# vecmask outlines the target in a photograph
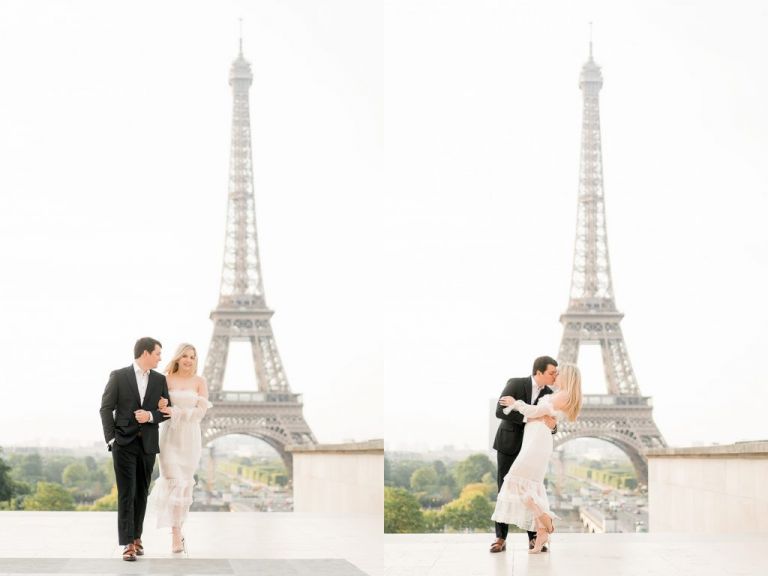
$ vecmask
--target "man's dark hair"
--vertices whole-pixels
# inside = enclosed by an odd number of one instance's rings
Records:
[[[137,359],[146,351],[151,354],[154,350],[156,345],[162,348],[162,344],[157,340],[153,338],[149,337],[144,337],[137,340],[134,347],[134,358]]]
[[[536,375],[537,371],[543,373],[546,371],[548,365],[553,365],[556,367],[558,366],[558,362],[554,359],[548,356],[542,356],[535,359],[533,366],[532,375]]]

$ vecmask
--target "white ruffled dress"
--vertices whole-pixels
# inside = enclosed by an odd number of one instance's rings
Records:
[[[194,475],[199,465],[201,454],[201,428],[200,423],[211,404],[208,399],[198,395],[195,390],[170,390],[172,416],[161,427],[159,460],[160,466],[160,475],[153,490],[154,502],[158,527],[181,527],[186,518],[193,499]]]
[[[497,522],[515,525],[524,530],[535,531],[535,516],[543,512],[554,518],[558,518],[550,509],[547,495],[543,482],[553,449],[553,440],[551,431],[542,420],[526,423],[520,452],[505,477],[499,493],[492,519]],[[511,406],[504,409],[506,414],[513,409],[521,413],[529,419],[549,415],[560,421],[564,419],[564,412],[554,409],[550,395],[546,395],[533,407],[519,399]]]

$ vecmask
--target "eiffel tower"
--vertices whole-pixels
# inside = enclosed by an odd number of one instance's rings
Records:
[[[564,328],[558,356],[560,362],[576,363],[581,344],[598,344],[601,349],[607,394],[585,395],[581,414],[577,421],[561,426],[555,438],[555,446],[578,437],[595,437],[609,441],[624,451],[635,466],[639,482],[647,484],[647,461],[645,454],[647,449],[665,446],[665,442],[653,419],[651,399],[641,394],[630,360],[620,325],[623,315],[616,307],[611,277],[604,200],[599,103],[599,93],[603,83],[600,67],[594,62],[590,40],[589,59],[582,68],[579,85],[583,95],[582,137],[575,250],[568,308],[559,318]]]
[[[208,444],[218,437],[234,434],[244,434],[262,439],[278,452],[292,477],[292,457],[284,448],[293,444],[315,444],[316,440],[303,416],[301,396],[291,391],[278,351],[270,322],[273,312],[266,305],[260,263],[256,228],[249,105],[249,92],[253,79],[250,64],[244,58],[240,38],[240,50],[230,69],[229,80],[233,94],[233,110],[229,175],[228,210],[219,303],[210,316],[214,326],[203,374],[208,384],[210,398],[214,405],[202,423],[203,441]],[[255,373],[256,391],[224,391],[223,383],[229,347],[232,341],[250,341]]]

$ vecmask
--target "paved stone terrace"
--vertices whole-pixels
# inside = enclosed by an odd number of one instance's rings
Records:
[[[533,556],[527,553],[527,538],[521,534],[511,534],[506,552],[491,555],[488,549],[495,536],[487,534],[384,535],[385,576],[760,576],[768,576],[768,535],[745,535],[635,534],[560,534],[554,532],[551,552]]]
[[[188,554],[172,554],[170,550],[170,529],[155,529],[153,517],[147,518],[143,540],[147,554],[133,563],[122,561],[116,533],[116,512],[0,512],[0,574],[234,574],[258,574],[264,576],[316,575],[321,576],[383,576],[383,515],[342,516],[289,513],[240,513],[192,512],[185,527]]]

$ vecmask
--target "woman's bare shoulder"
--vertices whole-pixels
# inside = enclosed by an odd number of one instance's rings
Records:
[[[552,396],[552,404],[555,409],[560,409],[564,408],[567,403],[568,399],[567,394],[561,391],[557,391]]]
[[[179,391],[184,390],[198,392],[205,389],[205,381],[203,377],[196,375],[185,378],[180,378],[174,375],[175,376],[168,376],[167,381],[169,390],[174,390]]]

